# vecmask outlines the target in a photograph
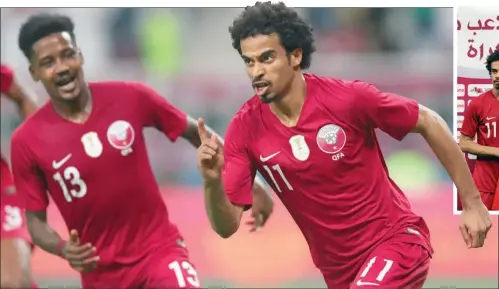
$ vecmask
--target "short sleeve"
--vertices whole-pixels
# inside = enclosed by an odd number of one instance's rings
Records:
[[[237,114],[231,121],[225,136],[224,149],[224,165],[222,175],[224,189],[229,199],[233,204],[246,206],[250,206],[252,203],[252,188],[254,179],[256,174],[256,170],[249,157],[247,148],[248,144],[246,140],[247,132],[241,123],[240,116],[241,115]]]
[[[139,101],[139,106],[144,110],[145,120],[144,126],[152,126],[163,132],[173,143],[180,137],[187,127],[187,117],[186,113],[177,108],[170,103],[163,97],[153,89],[141,83],[136,83],[135,85],[139,92],[141,97]]]
[[[6,93],[10,90],[14,80],[14,75],[12,69],[9,67],[4,65],[0,65],[0,92],[5,94]]]
[[[373,85],[359,81],[354,81],[352,86],[357,96],[354,106],[357,110],[357,114],[363,125],[374,128],[378,128],[397,140],[401,141],[417,124],[419,116],[419,106],[416,101],[396,94],[382,92]]]
[[[1,202],[0,206],[1,212],[1,226],[0,231],[1,235],[1,239],[14,238],[20,238],[27,239],[27,230],[25,221],[25,215],[22,209],[20,198],[17,193],[8,194],[4,192],[2,192]]]
[[[43,175],[41,171],[38,167],[28,148],[22,139],[21,140],[15,132],[11,142],[11,156],[12,168],[16,190],[22,198],[24,202],[26,210],[35,211],[45,210],[49,203],[47,192],[47,186]]]
[[[467,107],[464,112],[464,117],[461,129],[460,128],[460,133],[471,138],[474,138],[477,132],[479,121],[479,103],[477,103],[481,100],[477,98],[471,101]]]

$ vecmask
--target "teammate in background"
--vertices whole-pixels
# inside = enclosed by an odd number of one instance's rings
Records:
[[[34,81],[41,81],[50,97],[50,101],[17,129],[12,139],[12,164],[16,186],[26,197],[26,204],[28,228],[35,244],[48,252],[65,258],[73,268],[82,273],[82,288],[197,288],[201,286],[196,271],[189,261],[188,253],[182,237],[175,225],[171,223],[150,165],[142,132],[144,127],[154,127],[163,132],[173,142],[181,136],[197,148],[201,143],[196,121],[168,102],[154,90],[144,84],[127,82],[86,82],[83,69],[83,56],[76,42],[73,21],[66,16],[41,14],[32,17],[20,28],[19,47],[30,62],[30,71]],[[46,209],[49,203],[47,190],[60,211],[70,233],[69,241],[64,240],[48,225]],[[267,216],[272,207],[272,201],[263,188],[259,186],[255,192]]]
[[[476,163],[473,173],[473,177],[476,185],[481,194],[482,200],[486,207],[490,210],[499,210],[499,198],[495,197],[498,190],[499,172],[499,140],[497,126],[499,122],[499,50],[495,50],[486,60],[486,66],[493,84],[493,89],[486,92],[473,99],[467,107],[464,113],[464,119],[462,127],[460,130],[459,145],[463,152],[472,154],[477,156]],[[477,143],[473,141],[476,135]]]
[[[1,244],[1,253],[0,257],[1,263],[0,288],[27,288],[31,287],[35,288],[31,272],[31,241],[26,226],[22,204],[16,191],[10,169],[7,163],[2,156],[0,160],[1,179],[0,206],[1,226],[0,230]],[[12,69],[4,65],[0,65],[0,92],[16,104],[19,109],[20,115],[24,118],[36,110],[36,106],[34,102],[16,81]]]
[[[282,3],[258,2],[254,6],[246,8],[229,29],[235,49],[241,54],[256,95],[247,101],[230,122],[226,136],[223,155],[216,140],[206,135],[203,121],[198,122],[203,144],[198,150],[198,163],[204,182],[208,215],[215,231],[225,239],[236,232],[243,210],[252,204],[251,195],[252,178],[258,170],[272,187],[288,210],[307,240],[314,263],[321,271],[329,288],[339,289],[352,288],[421,288],[427,276],[432,252],[429,231],[423,219],[412,212],[407,198],[390,178],[374,131],[378,128],[400,141],[410,132],[420,133],[431,147],[457,186],[464,204],[461,231],[468,248],[482,247],[491,223],[489,213],[481,201],[464,158],[444,120],[436,113],[412,100],[395,94],[381,92],[374,86],[361,81],[350,81],[301,73],[311,65],[311,55],[315,51],[312,29],[296,12]]]

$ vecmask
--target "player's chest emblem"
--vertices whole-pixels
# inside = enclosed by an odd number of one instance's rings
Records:
[[[97,158],[98,157],[102,154],[103,150],[103,146],[96,132],[88,132],[82,136],[81,141],[86,154],[91,157],[93,158]]]
[[[304,136],[300,135],[294,135],[296,136],[292,136],[289,140],[292,150],[292,152],[295,158],[300,161],[304,161],[308,159],[310,152],[309,148],[305,140]]]
[[[135,133],[133,128],[131,124],[127,122],[122,120],[114,121],[110,126],[107,131],[107,138],[112,147],[117,148],[115,149],[121,150],[121,155],[125,156],[133,152],[131,147],[134,141],[135,137]]]
[[[316,139],[318,147],[325,153],[330,154],[337,154],[342,150],[346,143],[346,135],[344,130],[339,126],[335,124],[326,124],[319,129]]]

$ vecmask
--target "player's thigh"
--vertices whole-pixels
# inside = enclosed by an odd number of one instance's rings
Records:
[[[490,210],[491,210],[493,205],[494,197],[495,194],[492,192],[480,192],[481,197],[482,201],[486,207]]]
[[[367,289],[371,288],[396,289],[415,289],[422,288],[428,274],[430,263],[430,255],[428,251],[420,245],[397,242],[393,242],[380,245],[372,252],[367,260],[363,264],[354,281],[350,286],[350,289]]]
[[[189,261],[187,257],[182,255],[183,256],[170,256],[166,257],[153,267],[153,268],[148,274],[145,288],[159,288],[157,289],[166,288],[201,288],[201,283],[194,265]]]

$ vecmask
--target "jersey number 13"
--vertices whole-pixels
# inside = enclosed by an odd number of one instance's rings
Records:
[[[65,168],[62,174],[58,172],[53,175],[53,179],[58,182],[60,186],[66,201],[71,203],[73,198],[80,198],[84,197],[87,193],[87,186],[85,182],[80,178],[80,173],[78,169],[74,166],[70,166]],[[68,185],[72,186],[69,189]]]

